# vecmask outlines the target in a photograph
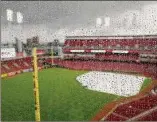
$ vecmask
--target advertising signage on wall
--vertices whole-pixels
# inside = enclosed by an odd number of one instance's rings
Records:
[[[8,58],[12,58],[16,57],[16,55],[15,48],[1,48],[1,58],[3,59]]]

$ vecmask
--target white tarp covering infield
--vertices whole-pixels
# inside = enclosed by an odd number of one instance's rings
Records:
[[[142,85],[145,78],[145,77],[133,75],[128,74],[124,74],[108,72],[104,72],[92,71],[79,76],[77,76],[76,80],[80,82],[82,85],[87,87],[88,89],[97,91],[102,92],[114,94],[121,96],[127,96],[125,97],[132,96],[138,94],[140,90]]]

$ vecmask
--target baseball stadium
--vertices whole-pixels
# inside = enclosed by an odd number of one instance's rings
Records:
[[[124,31],[118,32],[122,34],[108,34],[104,35],[101,33],[98,35],[83,34],[81,35],[77,33],[73,35],[65,34],[62,42],[59,36],[48,42],[43,40],[44,34],[38,35],[31,35],[31,37],[26,37],[26,42],[22,41],[23,38],[18,34],[13,34],[18,30],[13,30],[14,26],[19,26],[20,29],[26,29],[22,26],[20,21],[17,21],[19,25],[10,23],[7,27],[12,28],[8,33],[13,35],[13,37],[8,37],[7,40],[16,40],[9,42],[3,42],[1,45],[1,117],[2,121],[157,121],[157,34],[152,33],[146,34],[143,31],[143,34],[123,34]],[[109,30],[110,26],[110,22],[107,21],[109,17],[107,17],[106,24],[102,25],[98,22],[97,30],[102,27],[106,28],[105,32]],[[2,29],[2,36],[5,37],[4,35],[5,31]],[[7,18],[8,21],[12,21],[11,18]],[[4,4],[4,8],[8,4]],[[23,35],[26,35],[25,30]],[[23,18],[28,15],[24,15]]]

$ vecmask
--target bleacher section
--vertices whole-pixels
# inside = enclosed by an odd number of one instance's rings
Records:
[[[145,116],[138,119],[138,121],[157,121],[157,110],[156,110],[151,113]]]
[[[125,121],[127,120],[140,121],[138,120],[143,121],[153,121],[157,120],[157,95],[150,94],[148,95],[147,95],[143,97],[136,100],[130,101],[131,102],[124,103],[120,105],[114,110],[112,110],[114,111],[103,119],[106,121]]]
[[[21,58],[15,59],[5,60],[1,62],[1,75],[2,79],[3,77],[12,76],[16,74],[18,74],[22,72],[27,72],[32,71],[32,57],[27,57],[25,58]],[[41,69],[43,68],[43,64],[42,63],[38,61],[38,68]]]

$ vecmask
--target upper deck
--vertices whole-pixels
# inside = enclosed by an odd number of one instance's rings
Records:
[[[138,53],[142,54],[149,53],[157,53],[157,35],[146,35],[142,36],[68,36],[66,37],[64,45],[63,50],[64,53],[71,52],[71,50],[82,50],[78,52],[87,52],[87,50],[106,50],[102,52],[105,52],[109,50],[121,50],[127,52],[125,51],[132,53]],[[77,51],[72,51],[76,53]],[[100,51],[96,51],[99,53],[100,53]],[[82,51],[83,50],[85,51]]]

